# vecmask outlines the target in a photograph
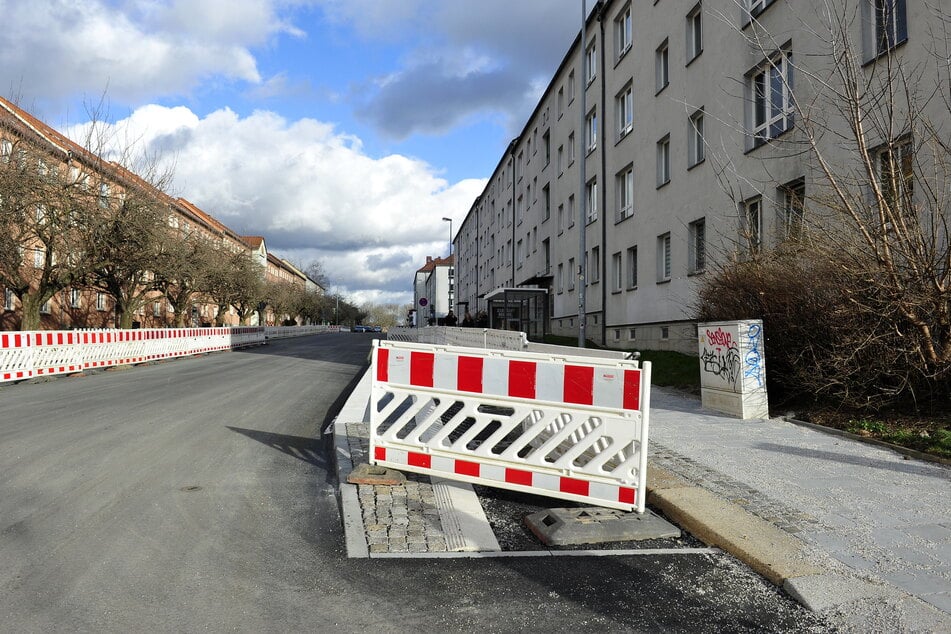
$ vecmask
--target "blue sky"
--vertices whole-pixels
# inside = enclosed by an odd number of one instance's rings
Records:
[[[300,264],[321,261],[334,287],[359,302],[409,302],[413,275],[428,255],[446,255],[449,229],[441,217],[453,217],[456,230],[510,140],[518,134],[579,29],[581,0],[0,0],[0,91],[81,143],[89,130],[87,109],[105,95],[104,127],[99,137],[116,152],[136,154],[146,151],[174,170],[171,193],[188,199],[244,235],[264,235],[271,250]]]

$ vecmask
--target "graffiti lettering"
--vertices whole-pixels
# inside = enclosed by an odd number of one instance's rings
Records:
[[[712,374],[719,376],[722,380],[735,387],[740,370],[740,359],[738,350],[736,346],[731,346],[724,351],[721,347],[714,350],[704,349],[700,356],[703,366],[703,371]]]
[[[754,379],[758,387],[762,387],[763,378],[762,365],[762,356],[760,349],[762,329],[760,325],[756,324],[751,324],[747,334],[749,348],[745,356],[746,368],[744,372],[744,377]]]
[[[719,327],[714,333],[709,330],[706,330],[706,338],[711,345],[717,346],[721,346],[729,348],[736,346],[732,340],[732,334],[724,331]]]

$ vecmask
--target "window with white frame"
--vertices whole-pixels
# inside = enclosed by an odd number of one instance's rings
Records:
[[[559,204],[557,211],[557,230],[560,235],[564,230],[564,217],[565,211],[564,204]]]
[[[749,253],[754,253],[759,251],[762,245],[763,227],[763,202],[761,196],[757,196],[744,201],[741,205],[743,228],[743,237],[746,243]]]
[[[638,284],[638,260],[637,262],[638,251],[637,246],[631,246],[627,250],[626,286],[628,290],[636,289]]]
[[[569,229],[574,226],[576,217],[575,196],[570,194],[568,201],[567,216],[567,225]]]
[[[623,267],[622,252],[617,252],[612,255],[612,292],[619,292],[622,290],[623,278]]]
[[[574,290],[575,286],[575,280],[577,273],[575,267],[575,261],[573,257],[568,260],[566,282],[567,290],[570,291]]]
[[[70,294],[70,306],[73,308],[81,308],[81,291],[78,289],[71,289]]]
[[[904,137],[876,150],[875,155],[878,170],[879,185],[883,198],[893,214],[898,214],[900,209],[909,209],[912,205],[914,190],[914,152],[910,138]]]
[[[670,181],[670,137],[666,134],[657,144],[656,152],[657,156],[657,160],[656,179],[658,187],[665,185]]]
[[[9,311],[14,311],[14,294],[12,290],[8,288],[4,288],[4,310]]]
[[[865,60],[868,61],[886,53],[908,39],[907,30],[907,23],[906,0],[863,0],[862,10],[865,26]]]
[[[99,188],[99,192],[98,203],[101,208],[105,208],[108,207],[109,203],[110,188],[108,183],[100,183]]]
[[[564,289],[564,267],[562,263],[558,263],[556,271],[556,289],[557,293],[562,293]]]
[[[804,178],[780,187],[782,206],[780,220],[783,232],[783,238],[794,239],[801,237],[804,219],[805,197],[805,189]]]
[[[40,307],[40,314],[51,314],[51,300],[47,299]]]
[[[627,135],[633,128],[633,111],[634,107],[633,98],[633,83],[626,86],[616,97],[617,127],[618,140]]]
[[[616,197],[617,201],[616,222],[618,222],[632,216],[634,212],[633,200],[634,196],[634,172],[633,165],[630,165],[616,175]]]
[[[34,248],[33,251],[34,259],[33,257],[34,264],[34,268],[40,269],[44,267],[45,263],[45,253],[44,249],[40,248]]]
[[[576,85],[575,74],[574,70],[569,72],[568,83],[568,103],[570,104],[574,99],[576,95]]]
[[[665,38],[662,44],[656,49],[655,56],[655,92],[658,93],[664,89],[669,83],[669,52],[668,39]]]
[[[543,221],[550,219],[551,195],[550,190],[550,186],[551,185],[547,184],[542,187],[542,193],[543,215],[542,217]]]
[[[597,178],[592,178],[586,185],[585,190],[586,198],[585,202],[586,222],[589,223],[596,221],[598,218],[598,189]]]
[[[0,158],[4,163],[8,163],[12,154],[13,150],[13,146],[12,142],[7,139],[2,139],[0,142]]]
[[[593,82],[597,74],[597,50],[596,43],[592,42],[592,44],[587,48],[585,60],[586,84],[589,85]]]
[[[96,308],[98,311],[102,311],[106,310],[106,298],[104,292],[97,292],[96,303]]]
[[[705,157],[704,126],[704,111],[701,107],[688,118],[688,167],[692,167],[704,161]]]
[[[620,58],[632,47],[632,10],[629,3],[621,12],[615,21],[616,58]]]
[[[745,4],[747,22],[756,17],[768,6],[772,4],[773,0],[746,0]]]
[[[516,246],[516,257],[517,267],[521,268],[524,257],[523,248],[523,241],[518,239]]]
[[[589,153],[596,149],[597,145],[598,126],[597,119],[597,112],[595,107],[587,116],[586,119],[585,135],[586,151]]]
[[[568,165],[571,165],[574,161],[576,152],[575,133],[571,132],[568,139]]]
[[[751,133],[753,140],[753,145],[757,146],[777,137],[792,128],[794,120],[792,90],[793,83],[792,68],[792,54],[787,51],[783,51],[768,60],[749,76],[750,103],[752,107],[751,118]]]
[[[688,256],[689,260],[688,264],[690,273],[700,273],[704,271],[706,262],[705,251],[705,219],[699,219],[689,224],[689,252]]]
[[[671,280],[671,237],[669,232],[658,236],[657,241],[657,282],[665,282]]]
[[[688,64],[702,53],[703,48],[702,31],[702,6],[699,2],[686,16],[686,58]]]
[[[590,284],[600,283],[601,262],[600,255],[600,247],[596,246],[591,249],[591,257],[590,264],[587,268],[588,272],[588,278]]]

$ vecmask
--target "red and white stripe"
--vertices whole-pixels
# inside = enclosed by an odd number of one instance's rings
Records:
[[[562,498],[588,502],[601,503],[608,506],[636,506],[638,502],[636,487],[598,481],[583,477],[570,477],[523,468],[517,468],[393,448],[379,446],[374,448],[374,463],[399,469],[404,468],[412,471],[489,485],[495,483],[504,488],[542,494],[550,494]]]
[[[528,360],[501,356],[459,354],[439,351],[434,352],[378,347],[376,351],[375,378],[377,382],[410,387],[430,388],[480,394],[632,410],[640,410],[641,370],[628,368]]]
[[[31,351],[31,335],[27,333],[5,333],[0,335],[0,381],[13,381],[31,378],[33,374]]]

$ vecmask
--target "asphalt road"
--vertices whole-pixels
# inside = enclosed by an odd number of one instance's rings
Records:
[[[540,558],[364,560],[346,558],[328,438],[321,433],[365,366],[371,335],[339,334],[280,341],[261,348],[43,382],[0,386],[0,632],[69,632],[514,631],[708,631],[826,631],[826,626],[734,560],[723,554]]]

